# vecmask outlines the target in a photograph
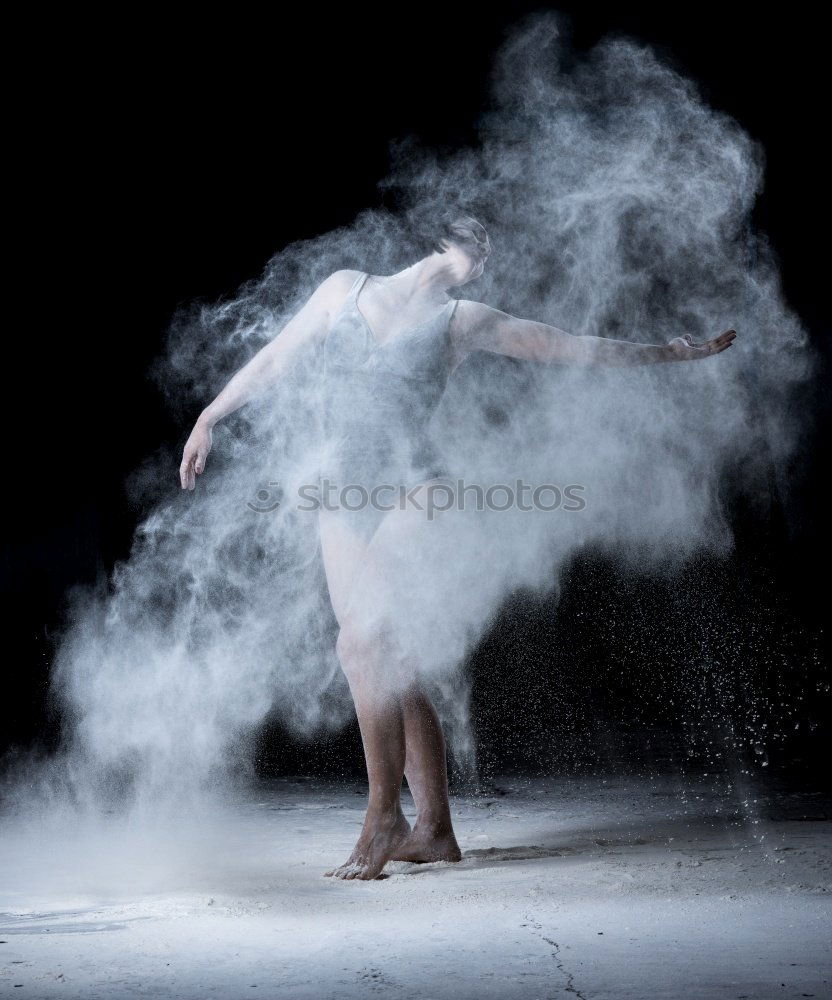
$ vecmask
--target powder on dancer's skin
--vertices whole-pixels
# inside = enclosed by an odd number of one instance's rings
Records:
[[[792,452],[799,430],[790,400],[809,370],[804,329],[784,301],[772,252],[749,228],[750,213],[763,181],[763,151],[733,119],[706,105],[694,86],[643,45],[620,38],[604,41],[566,72],[557,17],[537,14],[515,30],[495,57],[490,108],[479,120],[479,144],[442,157],[408,139],[392,147],[392,170],[379,187],[398,198],[399,210],[367,209],[348,225],[276,252],[262,276],[227,301],[182,310],[172,320],[168,350],[155,373],[189,424],[235,371],[280,330],[326,275],[344,267],[388,275],[416,261],[402,221],[459,206],[485,221],[494,247],[482,278],[450,293],[581,334],[660,344],[686,332],[701,341],[732,326],[740,334],[732,350],[703,362],[628,368],[549,367],[479,352],[459,368],[435,418],[450,466],[469,483],[581,484],[586,505],[581,512],[504,511],[439,515],[400,556],[400,585],[375,596],[397,623],[400,644],[436,686],[453,753],[471,745],[471,733],[456,671],[506,596],[519,587],[552,588],[575,550],[590,543],[640,566],[674,565],[696,551],[726,552],[732,541],[719,489],[727,469],[752,493]],[[44,773],[80,800],[191,801],[245,758],[245,743],[272,712],[301,736],[341,727],[353,716],[349,692],[334,655],[335,626],[319,558],[316,517],[284,501],[314,477],[320,456],[318,355],[310,351],[280,386],[217,426],[209,462],[193,494],[177,490],[178,457],[169,453],[135,476],[134,487],[154,498],[129,558],[117,566],[108,590],[83,599],[55,664],[53,691],[67,711],[67,739],[58,768]],[[267,513],[252,509],[272,494],[278,482],[285,500]]]

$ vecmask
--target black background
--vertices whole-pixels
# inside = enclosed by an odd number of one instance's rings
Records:
[[[164,402],[148,373],[177,305],[231,294],[285,244],[348,223],[361,208],[379,203],[375,182],[386,174],[389,141],[410,133],[442,149],[473,142],[492,57],[508,26],[537,5],[424,5],[399,7],[347,4],[336,10],[297,4],[272,17],[224,8],[181,25],[139,11],[66,16],[20,29],[15,45],[20,58],[7,119],[8,213],[12,276],[6,327],[3,608],[6,616],[1,736],[13,748],[55,740],[59,720],[46,706],[48,666],[61,626],[66,590],[75,583],[91,583],[126,554],[141,509],[132,506],[123,484],[131,470],[163,444],[180,449],[191,427]],[[829,537],[823,481],[827,460],[828,396],[823,374],[805,401],[808,437],[793,470],[789,504],[762,515],[736,506],[737,554],[727,565],[699,564],[673,583],[625,580],[604,560],[584,558],[572,567],[553,630],[546,605],[519,597],[471,662],[481,767],[486,774],[508,764],[545,770],[706,763],[725,722],[747,724],[751,694],[797,706],[756,758],[810,776],[829,730],[825,618]],[[794,4],[774,17],[731,15],[725,7],[663,8],[560,4],[577,54],[610,32],[622,32],[655,46],[678,70],[697,81],[706,101],[730,114],[766,148],[766,182],[753,223],[769,234],[780,262],[785,293],[827,358],[828,163],[822,154],[828,109],[824,36],[816,16]],[[282,768],[362,767],[355,727],[335,741],[290,745],[273,725],[261,739],[262,761]],[[716,681],[690,662],[690,642],[705,636]],[[746,632],[747,646],[726,643],[720,624],[728,616]],[[760,739],[744,729],[734,747],[739,761]],[[170,490],[178,489],[176,466],[170,467]]]

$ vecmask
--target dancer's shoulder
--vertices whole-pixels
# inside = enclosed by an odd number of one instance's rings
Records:
[[[318,286],[318,290],[328,301],[332,305],[340,305],[357,280],[364,272],[354,269],[340,269],[330,273]]]
[[[338,312],[344,305],[347,298],[358,279],[365,273],[355,269],[340,269],[332,272],[319,286],[317,293],[325,300],[327,308],[332,315]]]
[[[331,273],[326,280],[334,287],[345,287],[350,288],[360,276],[366,272],[354,269],[340,269]]]
[[[474,344],[474,334],[486,324],[506,314],[479,301],[466,299],[458,299],[454,311],[452,330],[452,335],[461,348],[474,349],[480,345]]]

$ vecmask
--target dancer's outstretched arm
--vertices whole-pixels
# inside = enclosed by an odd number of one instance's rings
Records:
[[[721,352],[731,345],[737,334],[732,328],[705,342],[695,344],[689,335],[677,337],[665,345],[652,345],[592,336],[574,335],[545,323],[519,318],[481,303],[466,300],[456,308],[455,340],[460,351],[486,350],[522,359],[553,363],[571,363],[597,365],[626,366],[701,359]]]
[[[179,471],[181,488],[193,490],[195,486],[195,477],[203,472],[208,454],[212,445],[212,428],[221,419],[261,393],[274,383],[289,369],[304,345],[325,335],[333,309],[343,297],[343,285],[352,272],[336,271],[320,284],[298,312],[287,322],[275,338],[258,351],[231,379],[200,415],[185,445]]]

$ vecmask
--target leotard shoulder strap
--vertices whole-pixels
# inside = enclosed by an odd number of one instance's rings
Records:
[[[351,288],[350,293],[353,297],[357,297],[358,293],[364,282],[369,276],[369,272],[362,272],[355,280]]]

